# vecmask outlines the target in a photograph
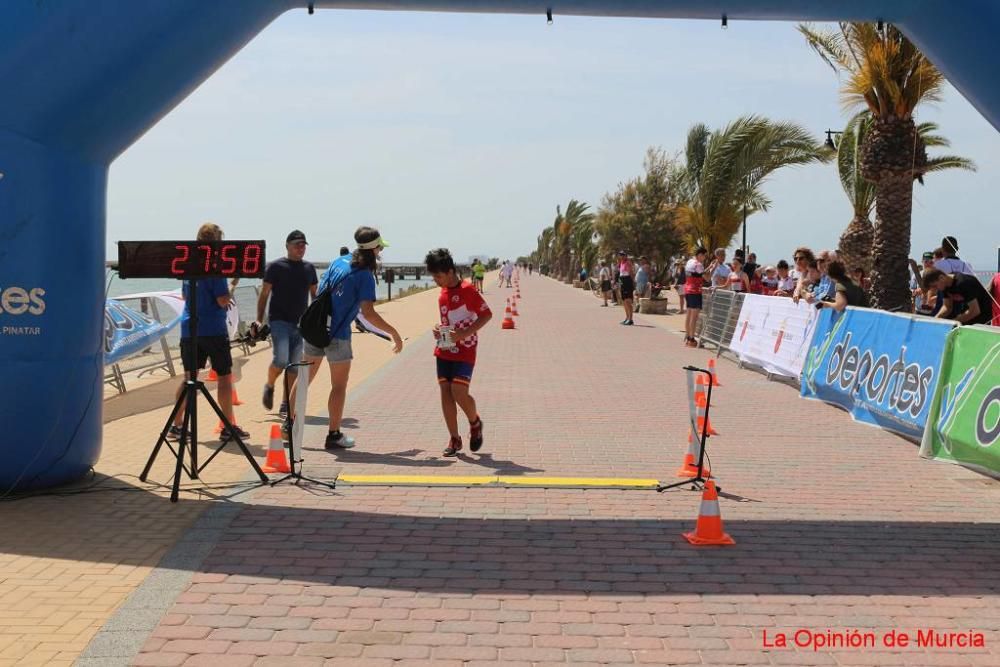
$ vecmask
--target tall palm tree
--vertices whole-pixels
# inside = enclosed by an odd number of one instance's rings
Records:
[[[791,123],[777,122],[757,116],[744,116],[718,131],[711,132],[701,123],[689,129],[686,150],[686,204],[679,209],[679,220],[686,231],[690,245],[703,245],[709,249],[728,246],[743,220],[744,207],[748,216],[760,211],[766,211],[771,203],[761,188],[769,175],[781,167],[802,165],[829,160],[833,155],[802,127]]]
[[[849,268],[862,267],[868,274],[871,270],[874,229],[870,217],[876,198],[875,185],[861,176],[861,148],[873,121],[871,113],[865,110],[852,117],[842,133],[837,146],[837,165],[842,186],[852,205],[855,216],[840,237],[838,255]],[[945,155],[928,158],[924,173],[956,168],[975,171],[976,167],[973,161],[959,156]],[[950,145],[947,139],[934,134],[938,129],[937,124],[926,122],[917,126],[918,135],[926,147],[946,147]],[[922,176],[917,179],[923,184]]]
[[[579,230],[585,230],[588,226],[592,231],[593,213],[589,213],[589,205],[573,199],[567,204],[565,213],[562,213],[559,206],[557,206],[557,215],[553,225],[555,229],[555,261],[558,268],[558,276],[565,280],[571,278],[574,273],[571,266],[573,259],[573,251],[576,240],[575,234]]]
[[[589,275],[593,267],[592,263],[593,257],[588,258],[587,253],[588,249],[595,248],[594,256],[596,257],[596,249],[593,242],[594,232],[594,214],[586,213],[578,218],[572,230],[572,241],[573,269],[575,271],[582,267],[586,269]]]
[[[845,108],[867,108],[872,116],[871,125],[860,147],[859,169],[862,176],[875,185],[875,205],[876,217],[873,233],[872,301],[874,306],[885,309],[909,309],[912,297],[908,288],[913,181],[922,177],[928,166],[925,143],[912,116],[920,102],[940,100],[945,77],[895,26],[841,22],[836,30],[819,31],[802,24],[798,28],[814,51],[836,72],[844,75],[841,91]]]

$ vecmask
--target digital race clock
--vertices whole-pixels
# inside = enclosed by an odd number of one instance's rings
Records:
[[[211,277],[242,278],[263,278],[265,268],[265,242],[261,240],[246,241],[118,241],[118,273],[121,278],[161,278],[194,279]]]

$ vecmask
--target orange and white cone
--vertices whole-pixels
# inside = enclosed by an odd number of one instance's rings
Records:
[[[505,316],[502,322],[502,329],[507,330],[512,330],[516,328],[515,323],[512,317],[512,313],[511,308],[510,299],[507,299],[507,303],[505,312]]]
[[[209,371],[207,378],[206,376],[206,381],[211,382],[218,382],[219,378],[215,369],[211,368]]]
[[[518,299],[514,298],[511,303],[511,312],[512,316],[516,317],[520,317],[517,309],[517,300]]]
[[[236,388],[235,383],[232,386],[232,404],[235,406],[243,405],[243,402],[239,399]]]
[[[732,537],[724,532],[719,505],[717,491],[713,480],[706,481],[695,530],[691,532],[683,533],[681,535],[693,545],[734,545],[735,542]]]
[[[700,436],[689,430],[688,441],[688,449],[681,467],[676,471],[676,476],[682,478],[692,478],[697,476],[697,462],[701,445]],[[707,461],[703,461],[702,476],[706,478],[710,477],[711,473]]]
[[[720,387],[722,386],[718,379],[717,375],[716,358],[711,356],[708,362],[708,370],[710,371],[712,379],[712,387]]]
[[[262,468],[263,471],[269,473],[286,473],[290,472],[290,467],[286,457],[284,443],[282,439],[280,427],[278,424],[272,424],[269,445],[264,466]]]

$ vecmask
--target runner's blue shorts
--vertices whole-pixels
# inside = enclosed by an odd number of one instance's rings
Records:
[[[474,363],[461,361],[448,360],[436,357],[438,383],[455,383],[467,385],[471,383],[474,367]]]

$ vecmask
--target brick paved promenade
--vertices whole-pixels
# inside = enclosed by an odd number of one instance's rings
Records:
[[[709,441],[712,463],[724,492],[721,510],[736,547],[696,550],[678,536],[693,525],[700,495],[686,490],[663,493],[614,490],[345,486],[333,492],[284,486],[237,496],[206,514],[204,541],[195,529],[190,555],[182,544],[152,576],[175,581],[156,594],[142,588],[126,604],[126,615],[93,642],[79,664],[115,664],[115,629],[128,629],[129,612],[141,617],[143,595],[159,620],[134,665],[348,665],[751,664],[1000,665],[1000,485],[959,468],[920,460],[914,444],[856,423],[835,408],[799,399],[795,390],[723,361],[712,416],[720,436]],[[591,295],[539,277],[523,280],[518,331],[503,331],[493,322],[483,336],[473,387],[487,428],[484,451],[455,460],[440,458],[446,437],[439,410],[429,335],[410,341],[406,351],[351,394],[346,415],[359,447],[336,455],[320,449],[325,425],[318,415],[307,421],[307,473],[324,478],[350,474],[654,477],[670,481],[686,447],[683,364],[706,362],[708,352],[683,348],[681,337],[639,315],[635,328],[620,327],[621,310],[600,308]],[[984,632],[986,648],[763,649],[763,636],[802,629],[885,633],[895,629]],[[488,286],[488,298],[499,316],[506,291]],[[163,503],[164,522],[177,509]]]

